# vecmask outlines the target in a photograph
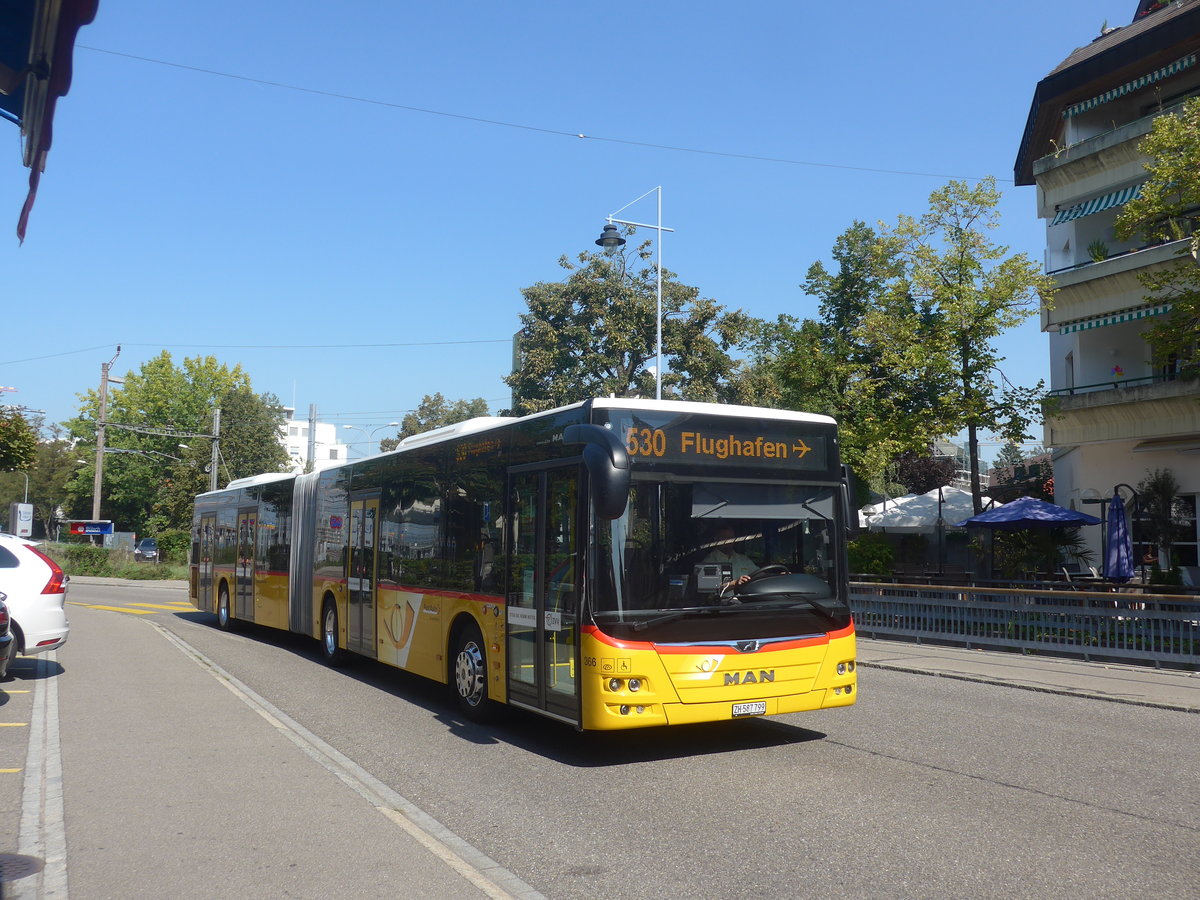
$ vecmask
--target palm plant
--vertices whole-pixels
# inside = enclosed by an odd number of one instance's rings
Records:
[[[1178,525],[1182,523],[1185,514],[1179,495],[1179,484],[1170,469],[1154,469],[1138,484],[1138,501],[1141,513],[1140,517],[1149,539],[1157,545],[1166,568],[1171,568],[1170,555]]]

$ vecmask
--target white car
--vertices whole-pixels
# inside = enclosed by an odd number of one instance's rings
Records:
[[[67,577],[56,563],[28,540],[0,532],[0,592],[6,594],[14,639],[9,650],[10,660],[18,652],[27,655],[55,650],[63,645],[68,637],[69,625],[65,610]]]

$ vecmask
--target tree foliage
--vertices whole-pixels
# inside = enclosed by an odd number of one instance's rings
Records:
[[[564,256],[559,264],[570,273],[563,282],[540,282],[521,291],[529,311],[521,315],[518,370],[504,380],[513,388],[515,413],[526,414],[597,396],[654,396],[657,322],[656,272],[649,260],[649,243],[611,256],[583,252],[574,264]],[[662,396],[666,398],[712,401],[740,401],[746,399],[740,379],[741,369],[729,350],[749,336],[753,320],[740,311],[728,312],[714,300],[700,297],[698,289],[679,283],[672,272],[662,272]]]
[[[0,407],[0,472],[24,470],[29,467],[36,455],[37,443],[37,432],[19,408]]]
[[[1177,367],[1183,375],[1200,375],[1200,268],[1188,253],[1200,254],[1200,98],[1191,98],[1177,114],[1156,117],[1150,133],[1139,147],[1150,158],[1146,166],[1150,174],[1138,197],[1123,206],[1114,226],[1118,237],[1125,241],[1137,235],[1149,242],[1174,241],[1191,236],[1190,245],[1181,245],[1180,258],[1167,266],[1140,272],[1138,278],[1147,291],[1146,302],[1157,305],[1169,302],[1171,309],[1167,316],[1157,317],[1145,335],[1155,365]]]
[[[487,402],[483,397],[470,400],[461,399],[448,402],[440,392],[432,395],[424,395],[417,409],[405,415],[402,421],[396,437],[382,440],[379,447],[383,451],[392,450],[406,437],[489,414]]]
[[[906,451],[896,459],[896,481],[903,485],[908,493],[920,494],[948,485],[952,481],[957,468],[955,460],[950,457],[918,453]]]
[[[57,511],[66,500],[66,484],[77,465],[75,452],[60,425],[45,426],[40,416],[30,420],[30,427],[42,438],[37,441],[33,459],[20,471],[0,474],[0,509],[6,513],[11,503],[27,501],[34,506],[34,536],[53,535],[57,518]],[[0,531],[7,527],[7,519],[0,523]]]
[[[835,240],[832,255],[839,267],[831,274],[820,261],[810,266],[803,289],[820,301],[820,319],[799,321],[786,315],[761,329],[755,352],[756,395],[774,405],[830,415],[840,421],[842,458],[876,489],[883,486],[886,468],[900,453],[925,452],[937,433],[926,425],[934,387],[923,367],[888,365],[874,333],[865,323],[882,304],[909,323],[920,323],[921,315],[906,296],[889,290],[889,286],[902,272],[893,247],[880,239],[875,230],[857,221]]]
[[[1009,255],[1008,249],[989,240],[988,232],[997,226],[999,195],[990,179],[973,186],[953,181],[930,195],[928,212],[920,217],[901,216],[894,227],[871,228],[857,221],[836,240],[832,254],[839,267],[831,274],[820,262],[810,267],[804,290],[820,301],[820,320],[797,321],[785,316],[763,329],[755,353],[755,371],[775,386],[759,393],[786,407],[832,414],[841,423],[843,457],[868,484],[883,485],[892,462],[906,452],[923,454],[934,440],[967,431],[974,484],[978,485],[978,432],[985,429],[1017,441],[1025,437],[1037,408],[1042,384],[1027,389],[1010,384],[1000,371],[995,338],[1035,313],[1051,296],[1051,282],[1025,254]],[[976,486],[976,509],[982,506]]]
[[[165,351],[124,376],[123,385],[109,392],[105,434],[106,448],[100,517],[112,519],[118,530],[137,531],[189,527],[192,496],[208,488],[213,410],[221,408],[219,485],[238,477],[285,469],[289,461],[279,436],[287,417],[275,396],[254,394],[248,375],[238,365],[231,368],[212,357],[187,358],[178,366]],[[100,404],[99,391],[92,390],[81,396],[80,415],[67,424],[71,434],[82,446],[95,445]],[[74,517],[89,517],[91,510],[94,464],[90,462],[77,470],[68,487],[68,505]]]
[[[915,366],[925,372],[937,394],[929,413],[943,435],[966,429],[975,511],[983,509],[979,480],[979,433],[985,430],[1016,442],[1026,438],[1039,405],[1042,383],[1028,389],[1010,383],[999,368],[1002,358],[994,342],[1002,334],[1036,313],[1040,305],[1050,301],[1054,284],[1026,254],[1009,255],[1008,248],[992,241],[987,233],[997,227],[999,194],[990,178],[972,186],[956,180],[931,194],[929,211],[919,218],[903,216],[884,234],[904,268],[902,276],[890,283],[889,294],[905,296],[916,313],[909,315],[878,307],[867,314],[865,325],[880,336],[884,363],[895,370]]]

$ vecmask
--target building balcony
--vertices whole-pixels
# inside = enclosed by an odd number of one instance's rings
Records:
[[[1190,239],[1124,250],[1099,261],[1089,261],[1052,272],[1057,290],[1054,300],[1054,308],[1041,310],[1042,331],[1056,329],[1068,323],[1108,314],[1118,310],[1135,308],[1144,303],[1146,293],[1137,276],[1141,272],[1151,267],[1165,267],[1183,258],[1190,248]]]
[[[1149,442],[1191,437],[1200,434],[1200,379],[1157,375],[1151,377],[1070,387],[1050,392],[1045,403],[1046,414],[1045,423],[1046,443],[1054,448],[1101,442],[1136,440]]]

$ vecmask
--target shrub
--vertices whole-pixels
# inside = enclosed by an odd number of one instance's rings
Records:
[[[67,544],[51,548],[49,555],[55,557],[67,575],[112,576],[109,552],[106,548],[89,544]]]
[[[165,529],[156,535],[161,561],[176,564],[186,564],[190,550],[191,540],[191,535],[189,531],[182,529]]]
[[[848,544],[849,569],[853,573],[886,575],[891,573],[894,556],[893,548],[883,534],[867,533],[859,536]]]

